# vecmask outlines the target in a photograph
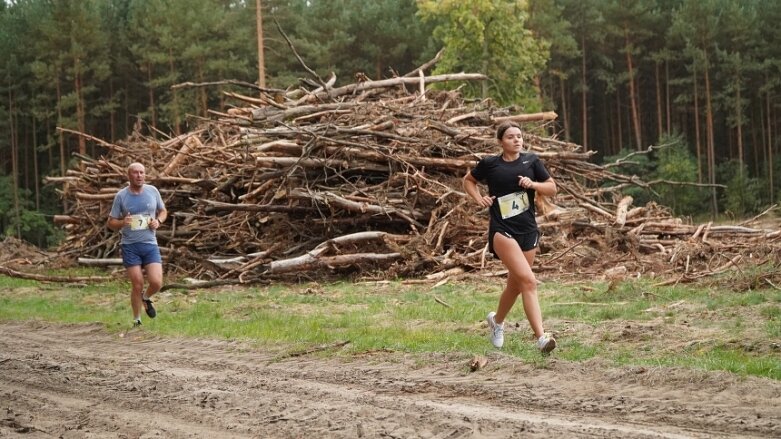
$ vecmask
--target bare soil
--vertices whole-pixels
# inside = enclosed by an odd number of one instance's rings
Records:
[[[537,365],[523,364],[496,351],[482,370],[470,372],[470,358],[442,355],[423,358],[391,352],[368,353],[344,359],[311,354],[293,357],[281,352],[262,350],[245,343],[197,339],[165,339],[139,329],[115,334],[100,325],[59,325],[37,322],[4,322],[0,324],[0,437],[48,438],[251,437],[297,438],[310,437],[359,438],[678,438],[781,437],[781,381],[738,377],[732,374],[668,368],[617,368],[597,361],[574,363],[551,357]]]

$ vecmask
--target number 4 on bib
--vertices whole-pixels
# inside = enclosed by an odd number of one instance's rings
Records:
[[[505,219],[516,216],[528,210],[529,204],[527,192],[516,192],[498,198],[499,204],[499,208],[502,219]]]

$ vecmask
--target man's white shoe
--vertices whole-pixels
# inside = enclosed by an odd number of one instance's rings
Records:
[[[503,346],[504,338],[504,324],[497,324],[495,321],[496,312],[490,312],[486,318],[488,325],[490,333],[490,338],[492,343],[496,348],[500,348]]]
[[[552,335],[548,333],[544,333],[537,341],[537,346],[540,351],[545,354],[549,353],[555,349],[557,344],[555,339]]]

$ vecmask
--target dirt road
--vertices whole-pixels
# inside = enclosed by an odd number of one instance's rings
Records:
[[[597,362],[573,363],[551,358],[543,368],[522,364],[499,353],[493,354],[484,370],[469,373],[468,358],[438,356],[425,363],[397,353],[374,353],[353,357],[349,362],[312,356],[282,357],[280,352],[262,351],[240,342],[157,338],[139,329],[118,336],[97,325],[62,326],[45,323],[5,323],[0,323],[0,437],[48,438],[247,437],[278,438],[330,437],[339,438],[569,438],[586,437],[617,438],[668,438],[781,437],[781,382],[761,379],[741,379],[728,374],[652,368],[613,368]]]

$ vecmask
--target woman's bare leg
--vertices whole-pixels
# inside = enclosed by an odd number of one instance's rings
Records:
[[[536,338],[542,336],[544,332],[537,292],[537,281],[531,268],[537,248],[524,252],[515,240],[496,232],[493,244],[494,249],[508,270],[508,278],[506,286],[500,298],[495,320],[496,323],[501,324],[514,305],[519,294],[522,296],[524,311]]]

